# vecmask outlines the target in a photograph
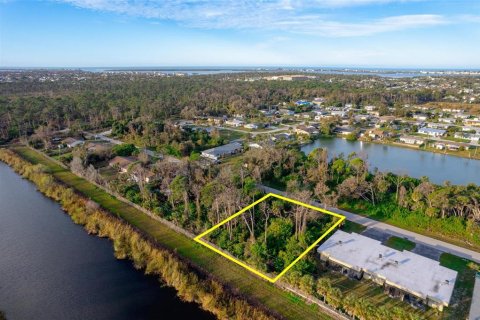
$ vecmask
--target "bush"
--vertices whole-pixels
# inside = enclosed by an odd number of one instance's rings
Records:
[[[116,156],[130,156],[135,153],[138,152],[137,148],[132,144],[121,144],[113,147],[112,150]]]
[[[176,289],[179,297],[188,302],[196,302],[204,309],[211,312],[221,319],[253,319],[266,320],[274,318],[261,309],[251,305],[244,299],[232,293],[220,283],[207,277],[202,277],[177,255],[156,245],[151,240],[147,240],[140,232],[113,215],[92,205],[91,201],[59,183],[50,175],[45,173],[45,168],[41,165],[33,165],[27,162],[10,150],[0,149],[0,160],[8,164],[17,172],[37,185],[39,191],[61,204],[62,208],[69,214],[74,222],[84,226],[88,233],[109,238],[113,243],[115,256],[120,259],[128,258],[133,261],[134,265],[137,269],[143,269],[145,273],[159,276],[164,283]],[[4,320],[4,315],[0,312],[0,319]]]

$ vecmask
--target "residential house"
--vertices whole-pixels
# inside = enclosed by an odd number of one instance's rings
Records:
[[[248,147],[251,148],[259,149],[263,149],[263,145],[262,147],[261,145],[257,143],[252,142],[248,144]]]
[[[398,139],[402,142],[406,144],[417,145],[421,145],[425,143],[425,140],[421,138],[413,136],[402,136]]]
[[[466,126],[471,126],[480,127],[480,118],[475,118],[473,119],[466,119],[463,121]]]
[[[311,105],[312,104],[308,101],[304,100],[299,100],[295,102],[295,105],[300,106],[305,106],[307,107]]]
[[[462,119],[464,120],[470,118],[471,116],[470,114],[462,113],[458,113],[453,115],[455,119],[456,118]]]
[[[246,124],[245,123],[244,128],[251,129],[258,129],[259,127],[260,126],[254,123],[248,123],[250,124]]]
[[[281,115],[286,116],[292,116],[296,113],[294,111],[287,109],[279,109],[278,113]]]
[[[321,97],[317,97],[312,101],[312,105],[313,104],[319,107],[323,105],[323,104],[326,100],[325,98]]]
[[[337,116],[342,118],[346,116],[347,113],[343,110],[333,110],[329,113],[333,116]]]
[[[451,125],[443,123],[436,123],[430,122],[425,125],[430,128],[442,129],[447,130]]]
[[[336,134],[345,135],[345,136],[351,134],[355,132],[355,129],[350,127],[337,127],[333,130]]]
[[[470,145],[463,143],[447,142],[449,143],[445,143],[445,147],[449,150],[453,151],[457,151],[461,149],[462,148],[466,150],[468,150],[470,147]]]
[[[439,143],[434,143],[434,147],[439,150],[444,150],[446,147],[444,143],[443,143],[437,142]]]
[[[472,135],[472,134],[464,132],[456,132],[454,135],[455,138],[458,139],[470,140],[470,138]]]
[[[364,278],[369,279],[383,287],[386,293],[392,297],[398,298],[415,306],[427,305],[441,311],[450,304],[456,280],[458,275],[457,271],[441,266],[437,260],[431,259],[407,250],[398,250],[385,246],[379,241],[353,232],[349,233],[338,230],[318,247],[317,251],[322,262],[331,269],[351,278],[359,280]]]
[[[207,121],[216,125],[220,125],[225,121],[225,117],[214,117],[212,116],[207,118]]]
[[[242,144],[241,144],[237,142],[232,142],[232,143],[202,151],[201,156],[212,160],[217,161],[224,157],[238,153],[242,151]]]
[[[382,116],[380,117],[379,118],[379,122],[382,123],[390,123],[394,121],[395,121],[396,117],[394,116]]]
[[[288,133],[281,133],[274,135],[272,138],[273,141],[286,141],[293,140],[294,136],[292,134]]]
[[[439,137],[443,136],[446,132],[446,130],[431,128],[425,127],[421,127],[423,128],[418,129],[418,133],[428,135],[434,137]]]
[[[305,112],[301,113],[297,113],[293,116],[297,118],[310,119],[312,115],[310,112]]]
[[[371,129],[373,130],[369,130],[367,134],[370,138],[374,139],[378,139],[382,140],[387,138],[391,136],[391,133],[387,131],[376,129]]]
[[[320,132],[314,126],[298,125],[294,130],[295,133],[302,135],[306,135],[308,136],[317,134]]]
[[[70,137],[65,139],[61,142],[64,144],[69,148],[73,148],[80,145],[84,144],[84,140],[82,139],[78,139]]]
[[[225,124],[229,126],[236,127],[240,127],[244,125],[246,123],[242,120],[236,119],[230,119],[226,121],[225,120]]]
[[[371,117],[370,115],[366,114],[366,115],[364,114],[354,115],[354,120],[357,122],[364,121],[368,121]]]
[[[417,120],[422,121],[426,121],[429,117],[428,115],[420,113],[416,114],[415,113],[412,117]]]
[[[470,142],[473,143],[478,143],[476,144],[480,143],[480,134],[474,134],[470,135]]]
[[[455,124],[456,120],[455,118],[440,118],[439,121],[445,123],[451,124]]]

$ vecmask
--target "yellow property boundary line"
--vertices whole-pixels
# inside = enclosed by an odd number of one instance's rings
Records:
[[[310,251],[326,236],[330,233],[347,218],[342,215],[292,199],[272,193],[269,193],[241,210],[212,227],[194,238],[195,241],[199,243],[248,270],[264,279],[272,283],[276,282],[281,277],[290,269],[302,258]],[[274,197],[292,203],[333,216],[340,219],[332,226],[318,239],[311,245],[282,271],[274,278],[270,277],[255,269],[249,266],[243,262],[223,252],[202,239],[201,238],[210,233],[251,208],[270,197]]]

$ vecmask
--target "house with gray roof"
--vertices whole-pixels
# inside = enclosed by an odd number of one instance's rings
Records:
[[[201,154],[202,157],[216,161],[220,160],[221,158],[241,152],[243,148],[242,149],[242,144],[238,142],[232,142],[232,143],[202,151]]]

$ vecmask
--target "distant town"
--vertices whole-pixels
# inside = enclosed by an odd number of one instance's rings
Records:
[[[463,319],[478,311],[480,247],[480,189],[476,184],[433,183],[428,176],[415,176],[370,168],[368,155],[335,153],[324,145],[313,146],[322,139],[408,148],[412,153],[433,153],[467,159],[474,165],[480,158],[480,79],[474,76],[444,76],[403,77],[273,72],[246,72],[210,74],[166,73],[150,71],[13,70],[0,73],[3,94],[0,103],[1,159],[36,184],[40,191],[58,200],[70,215],[90,232],[112,238],[118,257],[133,259],[137,266],[166,279],[186,295],[196,295],[198,302],[212,294],[228,298],[228,308],[236,301],[246,301],[236,294],[234,283],[246,291],[242,293],[259,302],[267,283],[246,269],[205,248],[192,245],[196,236],[270,193],[284,196],[347,217],[340,225],[272,286],[267,299],[254,309],[245,306],[241,311],[251,315],[261,311],[267,319],[274,319],[276,312],[293,312],[291,318],[311,319],[326,314],[341,319]],[[217,250],[268,275],[278,274],[336,221],[330,217],[276,200],[254,207],[208,236],[206,241]],[[192,262],[193,267],[185,265],[180,284],[176,283],[178,268],[167,274],[159,266],[167,265],[152,248],[157,243],[175,254],[168,263]],[[225,291],[214,293],[201,272],[217,277]],[[125,226],[122,236],[110,232],[112,226]],[[207,306],[208,311],[221,315],[223,306]],[[132,238],[145,240],[140,248]],[[70,203],[71,190],[78,199]]]

